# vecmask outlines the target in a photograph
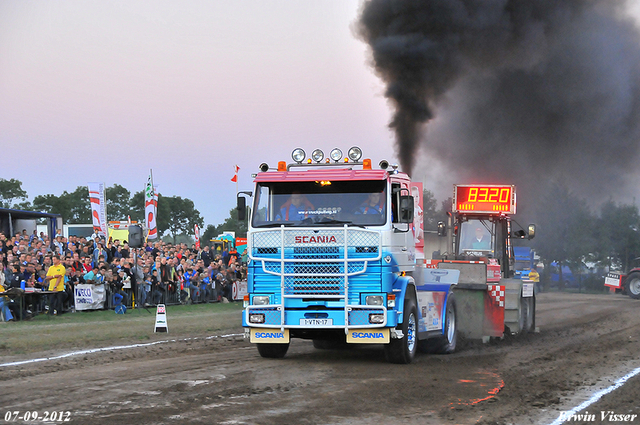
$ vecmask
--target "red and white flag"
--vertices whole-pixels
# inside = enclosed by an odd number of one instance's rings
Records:
[[[194,228],[195,238],[195,245],[196,249],[200,249],[200,234],[199,236],[200,231],[198,226],[199,225],[195,224],[195,230]]]
[[[145,190],[145,210],[146,224],[148,231],[147,239],[157,239],[158,235],[157,230],[157,224],[156,220],[157,210],[157,200],[158,200],[155,188],[153,184],[151,171],[147,183]]]
[[[231,179],[232,182],[236,182],[237,184],[237,174],[240,168],[239,166],[235,165],[234,168],[235,173],[233,177]]]
[[[106,237],[107,233],[106,207],[105,190],[104,183],[96,183],[92,182],[88,184],[89,196],[92,212],[92,219],[94,231],[103,236]]]

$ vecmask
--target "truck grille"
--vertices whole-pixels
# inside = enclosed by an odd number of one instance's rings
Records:
[[[380,259],[380,236],[378,232],[361,229],[288,229],[282,228],[254,232],[251,236],[251,261],[260,262],[263,272],[281,277],[284,295],[293,295],[344,296],[346,284],[350,276],[366,272],[368,263]]]

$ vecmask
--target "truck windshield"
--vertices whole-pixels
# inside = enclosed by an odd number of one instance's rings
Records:
[[[322,225],[332,226],[345,224],[351,224],[360,226],[369,225],[382,225],[386,223],[387,211],[387,196],[386,181],[323,181],[301,182],[274,182],[258,183],[252,216],[252,226],[257,227],[278,226],[282,224],[295,226]]]
[[[484,257],[494,257],[494,242],[493,227],[491,222],[487,220],[481,220],[473,219],[461,223],[460,234],[460,241],[458,254],[464,255]]]

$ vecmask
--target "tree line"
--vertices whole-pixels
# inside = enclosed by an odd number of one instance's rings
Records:
[[[36,211],[60,214],[65,224],[92,224],[91,208],[87,186],[79,186],[72,192],[65,191],[59,196],[51,194],[34,196],[33,202],[29,202],[27,194],[22,188],[22,182],[15,179],[0,179],[0,206],[28,211]],[[204,221],[200,213],[196,208],[192,200],[178,196],[164,196],[158,193],[158,207],[157,220],[158,232],[161,236],[168,231],[174,238],[178,235],[193,235],[195,225],[202,227]],[[145,222],[145,196],[142,190],[132,194],[129,190],[118,184],[105,188],[108,219],[112,221],[126,220],[130,216],[132,221]]]

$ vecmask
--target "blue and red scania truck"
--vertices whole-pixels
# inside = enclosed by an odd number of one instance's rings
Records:
[[[409,176],[383,159],[375,169],[358,147],[352,147],[345,158],[337,147],[326,159],[322,150],[315,150],[308,159],[303,149],[293,150],[293,163],[279,162],[276,169],[263,163],[255,177],[255,190],[238,195],[238,215],[243,220],[249,210],[248,247],[248,287],[242,319],[245,334],[263,357],[278,358],[285,356],[292,338],[312,339],[316,349],[347,344],[383,344],[388,362],[410,364],[418,350],[433,353],[450,353],[455,351],[459,338],[484,339],[532,330],[535,325],[535,297],[533,286],[512,278],[514,261],[511,237],[532,238],[536,229],[512,231],[510,216],[515,213],[516,201],[515,187],[508,185],[455,185],[452,213],[448,223],[439,223],[440,246],[446,246],[428,259],[424,258],[425,242],[422,227],[422,184],[412,182]],[[252,207],[248,209],[245,194],[253,198]]]

